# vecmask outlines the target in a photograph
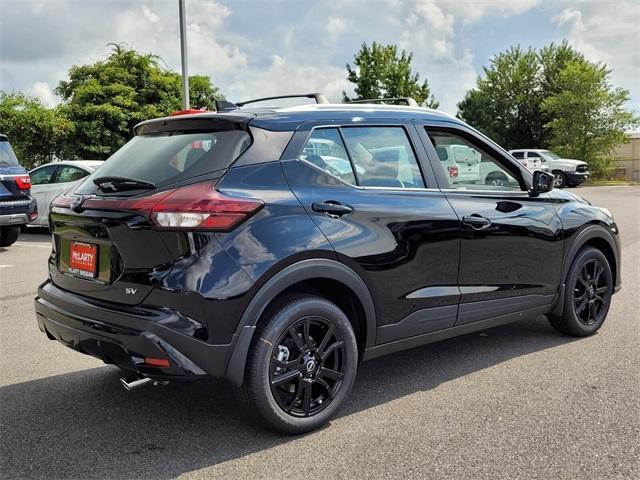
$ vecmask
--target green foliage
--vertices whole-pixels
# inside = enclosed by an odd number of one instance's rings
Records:
[[[383,45],[373,41],[371,48],[364,42],[354,58],[354,67],[348,64],[346,65],[349,81],[355,84],[356,99],[392,98],[401,97],[413,97],[420,105],[432,108],[437,108],[439,104],[431,93],[427,80],[420,83],[420,75],[413,72],[411,67],[412,53],[406,53],[404,49],[398,56],[398,50],[396,45]],[[352,100],[343,91],[343,101]]]
[[[112,44],[113,51],[106,60],[89,65],[73,66],[69,71],[69,79],[59,83],[56,92],[63,100],[62,111],[76,125],[76,134],[68,148],[74,157],[89,159],[105,159],[132,137],[135,124],[147,119],[164,116],[181,109],[181,76],[162,67],[158,56],[150,54],[142,54],[121,45]],[[213,108],[215,100],[223,98],[218,89],[213,87],[206,76],[190,76],[190,91],[192,108]]]
[[[508,50],[495,56],[491,61],[490,66],[484,68],[484,78],[478,78],[476,89],[470,90],[458,105],[459,111],[458,116],[478,129],[506,148],[525,147],[535,147],[541,143],[542,129],[540,106],[540,92],[539,88],[540,68],[536,52],[531,49],[525,51],[518,47],[513,47]]]
[[[0,91],[0,132],[8,136],[17,157],[21,164],[27,168],[51,161],[54,156],[62,156],[67,139],[71,138],[74,132],[74,125],[60,113],[59,109],[46,107],[38,99],[27,97],[21,93]]]
[[[624,140],[624,131],[637,124],[637,118],[623,107],[629,96],[627,91],[611,87],[608,83],[609,70],[604,66],[590,62],[564,40],[560,45],[552,43],[538,51],[531,49],[525,51],[516,46],[493,57],[488,67],[484,67],[484,76],[477,79],[476,87],[468,92],[458,106],[458,116],[492,138],[506,148],[549,148],[564,156],[586,160],[596,175],[604,175],[614,162],[609,156],[614,145]]]
[[[613,148],[626,140],[625,129],[639,124],[639,119],[632,113],[624,109],[624,104],[629,100],[629,91],[619,88],[613,89],[607,81],[610,71],[604,65],[578,61],[570,61],[559,73],[556,80],[557,87],[556,93],[549,96],[542,101],[542,108],[551,120],[547,123],[551,136],[549,146],[559,154],[567,158],[577,158],[587,162],[596,177],[604,177],[616,163],[611,156]]]

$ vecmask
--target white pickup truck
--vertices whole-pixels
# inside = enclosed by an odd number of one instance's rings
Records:
[[[538,149],[515,149],[508,152],[520,161],[526,160],[539,159],[543,165],[546,165],[555,178],[555,187],[560,188],[577,186],[585,182],[590,176],[587,163],[583,161],[572,159],[564,159],[550,150]]]

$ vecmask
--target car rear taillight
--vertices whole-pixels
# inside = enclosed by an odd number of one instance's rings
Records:
[[[524,165],[522,166],[528,167],[528,165],[529,165],[527,160],[525,160],[527,159],[523,160],[522,164]]]
[[[449,166],[448,169],[450,177],[457,177],[458,175],[458,167],[453,167]]]
[[[158,227],[165,229],[196,229],[228,231],[232,229],[262,207],[263,203],[259,200],[229,197],[215,190],[211,183],[199,183],[177,189],[164,198],[151,209],[150,218]]]
[[[31,180],[29,175],[20,175],[15,178],[15,181],[17,185],[20,190],[29,190],[31,187]]]
[[[229,231],[258,211],[264,204],[261,200],[227,196],[215,190],[215,183],[207,182],[194,184],[171,190],[160,192],[140,198],[87,198],[79,204],[83,210],[125,210],[132,211],[146,215],[157,228],[168,230],[184,230]],[[52,203],[52,207],[74,208],[74,199],[63,195],[56,198]]]

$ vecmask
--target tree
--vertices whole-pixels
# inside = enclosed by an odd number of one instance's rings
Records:
[[[74,130],[74,125],[60,113],[59,108],[47,108],[38,99],[25,96],[21,93],[0,91],[0,131],[8,136],[17,157],[22,165],[28,168],[53,160],[55,156],[63,156],[66,140],[72,137]]]
[[[371,48],[364,42],[354,58],[354,67],[347,64],[347,79],[355,85],[356,98],[352,100],[380,98],[413,97],[420,105],[436,109],[439,105],[431,93],[427,80],[420,83],[420,75],[413,72],[411,67],[412,53],[407,53],[403,49],[399,56],[397,45],[383,45],[373,41]],[[343,101],[352,101],[343,90]]]
[[[113,50],[107,59],[90,65],[74,66],[69,70],[69,80],[59,82],[56,92],[63,100],[62,111],[76,125],[76,134],[68,148],[76,157],[90,159],[105,159],[123,145],[133,134],[133,128],[138,122],[151,118],[164,116],[181,108],[181,76],[161,66],[160,58],[151,54],[142,54],[122,45],[112,44]],[[213,108],[215,100],[223,98],[218,89],[213,87],[206,76],[190,76],[190,92],[192,96],[192,108]]]
[[[533,49],[523,50],[519,47],[512,47],[508,50],[498,54],[491,59],[489,67],[484,67],[484,78],[478,77],[476,88],[467,92],[464,98],[458,105],[458,117],[477,128],[506,148],[528,147],[532,148],[540,146],[543,140],[541,113],[540,107],[541,95],[539,84],[541,69],[537,54]]]
[[[638,123],[636,117],[623,109],[628,97],[628,91],[611,87],[608,83],[609,70],[603,65],[590,62],[565,40],[559,44],[552,43],[538,51],[531,49],[524,51],[517,46],[493,56],[488,67],[484,67],[484,76],[477,79],[476,87],[468,92],[458,106],[458,116],[495,140],[506,148],[554,148],[561,154],[587,161],[595,174],[602,177],[614,163],[609,157],[612,147],[625,139],[624,131]]]
[[[638,125],[640,120],[632,113],[623,108],[629,97],[629,91],[619,88],[613,88],[608,81],[610,71],[604,65],[574,60],[567,63],[559,72],[556,80],[557,92],[544,99],[542,103],[543,112],[551,119],[547,124],[551,134],[549,146],[563,157],[580,159],[587,162],[595,176],[605,176],[615,164],[615,160],[611,157],[612,148],[626,140],[625,130]]]

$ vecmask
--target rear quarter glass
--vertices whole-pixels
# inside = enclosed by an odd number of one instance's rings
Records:
[[[227,168],[247,149],[251,142],[251,136],[244,130],[235,129],[226,131],[192,132],[162,132],[136,136],[110,157],[100,169],[92,174],[78,189],[75,193],[84,194],[97,194],[101,193],[91,180],[98,177],[114,176],[130,178],[153,183],[157,188]]]

